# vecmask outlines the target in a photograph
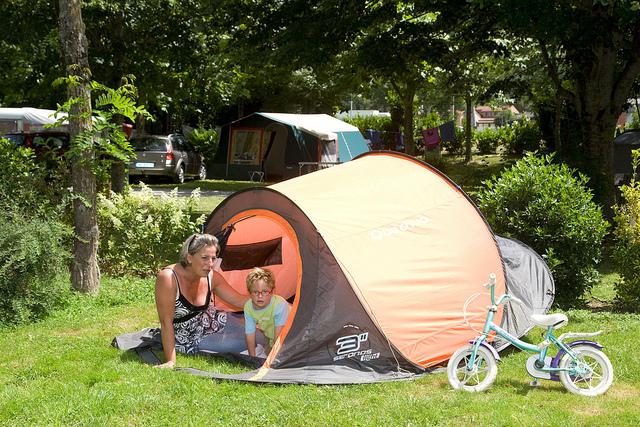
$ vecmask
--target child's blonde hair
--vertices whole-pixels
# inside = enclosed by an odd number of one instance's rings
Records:
[[[246,282],[247,289],[249,292],[253,292],[252,286],[253,288],[258,281],[263,280],[268,287],[271,292],[275,287],[275,278],[272,272],[268,269],[264,269],[256,267],[247,275]]]

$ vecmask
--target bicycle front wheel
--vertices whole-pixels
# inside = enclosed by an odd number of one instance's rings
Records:
[[[611,385],[613,380],[613,368],[611,363],[607,356],[599,350],[591,346],[585,345],[578,345],[570,349],[576,354],[577,358],[572,358],[570,354],[565,354],[560,361],[559,368],[566,369],[559,372],[559,377],[564,387],[572,393],[585,396],[596,396],[605,393]]]
[[[492,385],[496,378],[497,374],[497,363],[495,358],[491,351],[484,347],[479,347],[475,358],[475,362],[470,370],[467,365],[472,355],[472,346],[461,348],[454,353],[448,363],[447,368],[448,379],[451,386],[456,389],[472,392],[480,392],[485,390]]]

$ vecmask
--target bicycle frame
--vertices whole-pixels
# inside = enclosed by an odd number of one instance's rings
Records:
[[[568,353],[571,357],[576,358],[575,353],[565,344],[554,335],[552,326],[547,327],[544,340],[540,344],[536,345],[525,342],[514,336],[493,322],[494,317],[499,305],[503,304],[510,297],[504,293],[496,303],[495,300],[494,286],[490,285],[491,300],[492,304],[489,308],[483,329],[483,332],[473,343],[471,356],[467,362],[467,369],[471,371],[475,363],[477,352],[480,346],[487,341],[490,333],[493,332],[518,348],[525,351],[538,354],[538,360],[536,364],[536,369],[543,372],[554,373],[565,370],[561,368],[550,366],[546,366],[545,361],[550,346],[554,345],[561,351]]]

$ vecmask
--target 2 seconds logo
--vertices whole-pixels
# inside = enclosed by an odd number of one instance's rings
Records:
[[[368,332],[365,332],[358,335],[353,335],[345,336],[341,337],[336,340],[336,344],[337,348],[336,353],[337,355],[341,355],[359,350],[361,343],[368,341]]]
[[[376,359],[380,357],[380,352],[374,353],[369,344],[369,333],[361,330],[357,325],[345,325],[342,330],[340,336],[335,339],[335,350],[329,352],[334,354],[333,359],[334,362],[348,358],[363,361],[367,361]]]

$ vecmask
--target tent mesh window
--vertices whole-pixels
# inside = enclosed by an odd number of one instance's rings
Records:
[[[270,240],[248,244],[234,245],[227,245],[225,250],[221,268],[224,271],[250,269],[254,267],[262,267],[272,265],[282,264],[282,238],[278,237]]]

